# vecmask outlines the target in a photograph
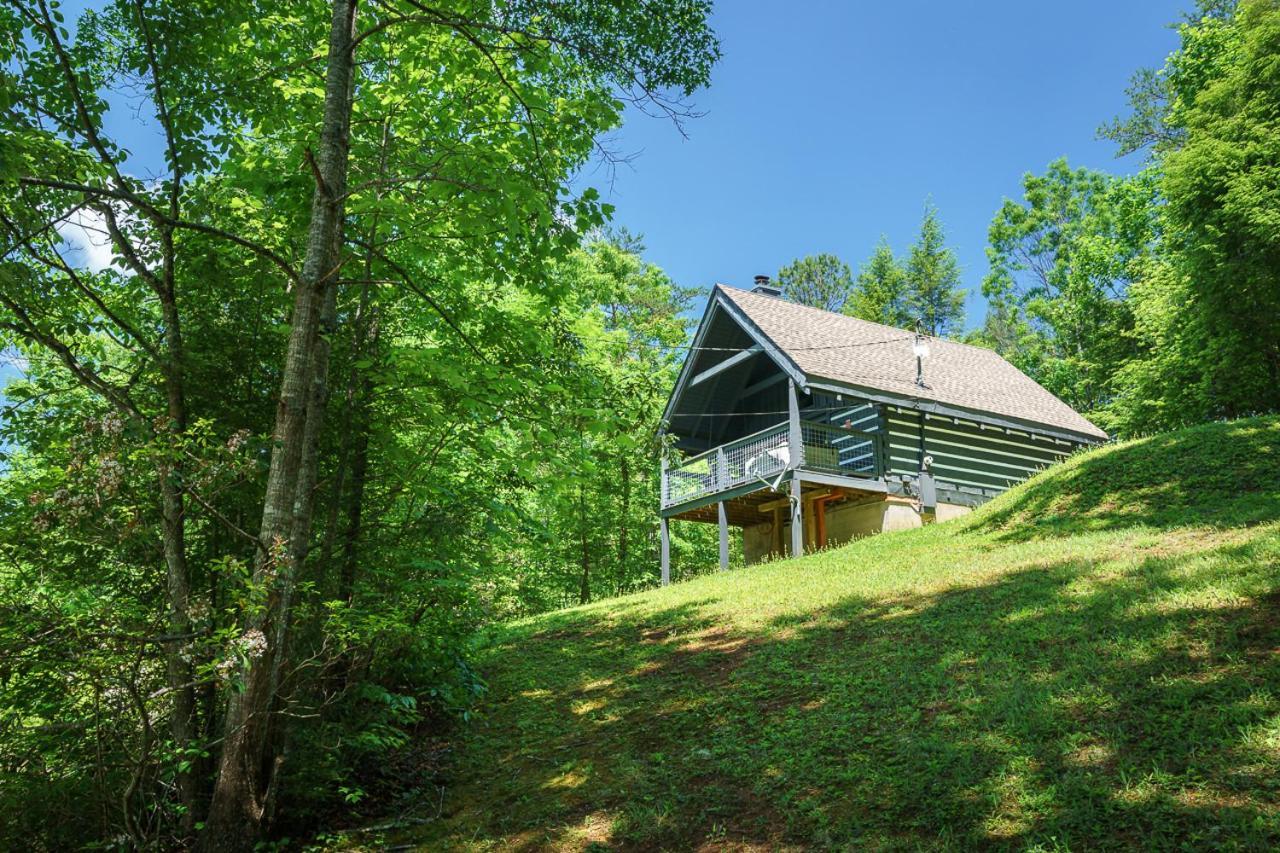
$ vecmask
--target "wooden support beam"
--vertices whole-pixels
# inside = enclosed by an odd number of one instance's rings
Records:
[[[667,518],[660,518],[660,542],[661,576],[661,583],[664,587],[670,583],[670,549],[669,524]]]
[[[805,508],[804,516],[805,526],[805,551],[810,552],[815,549],[816,537],[817,532],[815,523],[816,515],[814,511],[815,502],[810,501],[809,506]]]
[[[727,513],[725,504],[722,500],[718,505],[719,537],[719,567],[721,571],[727,570],[729,566],[729,549]]]
[[[776,509],[787,508],[790,504],[790,497],[785,497],[760,504],[758,508],[760,512],[765,513],[770,512]],[[804,500],[815,500],[833,496],[837,494],[838,490],[831,489],[804,495]]]
[[[814,548],[819,549],[824,548],[827,542],[826,509],[827,503],[833,496],[824,496],[816,499],[813,503],[815,522],[815,537]]]
[[[774,555],[781,556],[783,552],[783,543],[782,534],[783,516],[781,507],[777,507],[773,509],[772,538],[772,552]]]
[[[758,343],[728,358],[693,376],[689,383],[689,387],[693,387],[742,363],[764,350]]]
[[[785,373],[778,372],[743,389],[739,398],[744,400],[782,381],[787,378]]]

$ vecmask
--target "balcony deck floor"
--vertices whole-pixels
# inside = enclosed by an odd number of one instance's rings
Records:
[[[662,513],[667,519],[718,523],[718,503],[723,499],[729,526],[748,527],[770,520],[771,510],[761,508],[789,499],[791,478],[787,477],[780,485],[781,491],[776,491],[762,484],[756,489],[745,494],[729,493],[730,497],[708,496],[686,509],[674,507]],[[886,493],[883,484],[870,481],[802,471],[800,475],[804,499],[821,492],[837,492],[841,500],[864,498]],[[808,477],[821,478],[814,481]]]

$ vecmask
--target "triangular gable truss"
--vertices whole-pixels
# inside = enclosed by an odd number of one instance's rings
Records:
[[[669,422],[685,392],[699,375],[712,376],[736,366],[741,361],[759,354],[769,357],[788,378],[801,387],[806,385],[806,376],[795,363],[760,330],[758,326],[724,295],[716,284],[700,322],[688,355],[682,367],[663,414],[663,420]],[[707,336],[713,325],[719,312],[735,323],[752,341],[751,345],[702,371],[695,372],[694,368],[700,361],[699,355],[707,344]]]

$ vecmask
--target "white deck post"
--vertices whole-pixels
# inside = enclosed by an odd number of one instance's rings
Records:
[[[661,572],[661,584],[665,586],[670,584],[670,548],[669,523],[667,518],[663,517],[660,520],[660,550]]]
[[[790,490],[791,494],[791,556],[799,556],[803,555],[804,537],[802,502],[802,487],[799,472],[804,463],[804,449],[795,380],[788,380],[789,439],[789,452],[792,475]]]
[[[789,447],[790,467],[798,469],[805,465],[805,457],[796,386],[794,381],[789,380],[788,387],[789,437],[788,441]]]
[[[717,503],[718,509],[719,531],[719,567],[721,571],[727,570],[729,566],[729,546],[727,512],[725,502],[721,501]]]

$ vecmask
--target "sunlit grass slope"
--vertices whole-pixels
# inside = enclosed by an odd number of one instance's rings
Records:
[[[1262,849],[1280,844],[1280,419],[1259,419],[1212,425],[1109,447],[1073,458],[958,522],[876,537],[809,557],[746,569],[517,623],[493,635],[480,657],[491,690],[479,717],[460,735],[459,756],[439,817],[396,840],[434,849],[710,849],[988,847],[1038,848],[1195,847]]]

